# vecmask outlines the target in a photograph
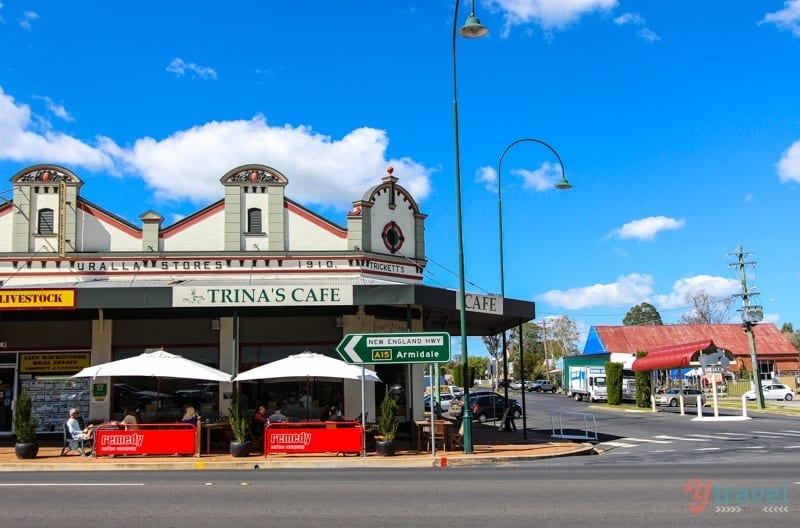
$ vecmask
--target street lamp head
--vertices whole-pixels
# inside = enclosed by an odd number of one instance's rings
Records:
[[[488,29],[482,25],[479,19],[472,12],[459,32],[460,35],[466,38],[480,38],[486,36],[488,33]]]
[[[565,177],[562,177],[560,181],[555,185],[555,188],[559,190],[568,190],[572,188],[572,186],[569,182]]]

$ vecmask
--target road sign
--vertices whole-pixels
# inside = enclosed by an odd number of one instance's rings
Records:
[[[368,364],[391,363],[395,364],[416,363],[441,363],[450,361],[450,335],[445,332],[424,332],[420,333],[362,334],[347,334],[339,344],[336,349],[342,359],[346,362],[352,364]]]

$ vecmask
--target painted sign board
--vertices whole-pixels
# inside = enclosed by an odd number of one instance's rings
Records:
[[[410,333],[371,334],[348,334],[339,344],[336,349],[342,359],[346,362],[352,364],[373,364],[388,363],[395,364],[418,363],[442,363],[450,361],[450,335],[445,332],[426,332]]]

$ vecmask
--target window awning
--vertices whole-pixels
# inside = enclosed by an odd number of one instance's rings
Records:
[[[711,354],[716,352],[722,350],[731,362],[734,358],[731,352],[717,347],[710,338],[709,340],[700,341],[655,348],[649,350],[646,356],[635,360],[632,366],[632,371],[644,371],[666,369],[681,368],[699,364],[699,358],[701,354]]]

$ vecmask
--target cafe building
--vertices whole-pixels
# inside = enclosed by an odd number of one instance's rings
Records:
[[[85,419],[118,419],[124,407],[135,407],[145,421],[179,418],[183,406],[191,404],[205,417],[214,421],[226,412],[233,384],[180,379],[120,378],[71,378],[83,367],[134,356],[151,349],[162,349],[233,374],[307,350],[339,358],[335,348],[349,334],[435,332],[461,335],[457,291],[425,284],[425,215],[391,170],[354,201],[342,224],[323,217],[285,195],[291,180],[279,171],[266,165],[251,164],[234,168],[219,178],[221,199],[168,226],[156,211],[145,209],[135,224],[81,197],[82,179],[66,167],[36,164],[11,176],[11,198],[0,203],[0,416],[0,435],[12,434],[12,401],[21,389],[30,394],[42,433],[59,431],[70,407],[78,407]],[[318,418],[321,408],[337,403],[346,419],[361,413],[362,390],[358,380],[297,380],[240,382],[240,390],[251,411],[259,402],[297,418]],[[401,423],[423,417],[422,384],[426,363],[377,363],[366,366],[377,371],[383,383],[366,383],[365,402],[369,420],[375,416],[376,404],[388,389],[398,403]],[[469,336],[491,335],[535,318],[533,302],[466,293],[466,329]]]

